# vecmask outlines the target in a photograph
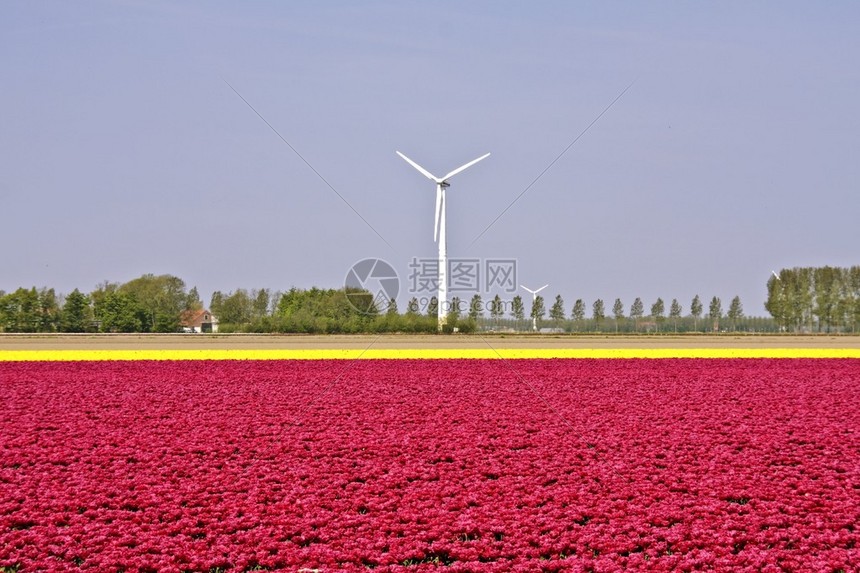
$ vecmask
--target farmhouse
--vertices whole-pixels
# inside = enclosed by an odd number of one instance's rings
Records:
[[[211,332],[218,332],[218,319],[205,309],[189,310],[183,312],[180,318],[180,325],[184,332],[194,332],[198,333]]]

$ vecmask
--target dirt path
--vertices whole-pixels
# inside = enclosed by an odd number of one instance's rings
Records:
[[[212,335],[198,334],[168,335],[34,335],[0,334],[0,352],[7,350],[130,350],[193,349],[361,349],[369,347],[390,349],[481,348],[599,348],[860,348],[860,336],[841,336],[821,335],[817,336],[687,335],[598,336],[592,335],[465,335],[442,336],[426,335],[335,335],[327,336],[305,335]]]

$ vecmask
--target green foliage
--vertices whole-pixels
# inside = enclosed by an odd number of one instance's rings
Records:
[[[398,309],[397,301],[392,297],[388,302],[388,306],[386,312],[387,315],[392,316],[399,314]]]
[[[183,311],[189,309],[193,303],[186,292],[184,280],[172,275],[161,275],[145,274],[120,286],[117,290],[131,296],[143,311],[144,315],[141,319],[141,330],[153,332],[175,332],[179,330],[180,316]]]
[[[643,317],[644,313],[644,305],[640,297],[636,297],[630,308],[630,317],[634,322],[634,327],[637,331],[638,329],[639,320]]]
[[[60,320],[60,309],[56,294],[53,288],[44,288],[39,291],[39,332],[57,332]]]
[[[252,301],[251,304],[251,316],[252,320],[258,320],[267,315],[269,310],[270,300],[270,291],[266,288],[252,291],[250,297]]]
[[[561,295],[557,295],[549,313],[550,318],[558,325],[565,317],[564,303],[563,299]]]
[[[658,297],[658,298],[655,302],[651,307],[651,315],[654,319],[657,324],[658,332],[660,328],[660,325],[664,322],[665,318],[665,305],[663,299]]]
[[[140,306],[133,294],[119,291],[107,292],[99,306],[97,317],[101,324],[100,328],[101,332],[114,332],[127,333],[143,331],[143,326],[148,318],[146,310]]]
[[[452,326],[456,324],[460,317],[462,312],[462,302],[460,298],[455,296],[451,299],[451,304],[448,316],[448,319]]]
[[[248,291],[240,288],[226,294],[226,295],[219,292],[213,294],[213,302],[218,303],[210,307],[210,312],[219,319],[219,325],[245,325],[251,323],[254,313],[252,298]],[[212,307],[217,307],[218,312]],[[217,294],[217,301],[215,294]]]
[[[39,294],[35,287],[28,289],[21,287],[15,291],[0,297],[0,325],[4,331],[28,333],[38,332],[42,325],[41,308]]]
[[[420,308],[418,300],[416,297],[412,297],[409,301],[407,305],[407,309],[406,316],[414,316],[420,314]]]
[[[615,330],[617,334],[619,328],[619,324],[624,317],[624,306],[620,298],[616,298],[614,302],[612,311],[615,322]]]
[[[712,330],[716,332],[719,330],[719,322],[722,317],[722,306],[721,299],[715,295],[711,300],[709,305],[709,309],[708,316],[712,322]]]
[[[202,299],[201,301],[196,285],[188,292],[186,304],[186,308],[190,310],[199,310],[203,308]]]
[[[599,331],[601,322],[605,319],[605,307],[604,303],[602,299],[598,299],[593,303],[592,312],[592,317],[595,322],[595,328]]]
[[[767,283],[768,296],[764,307],[783,330],[804,331],[847,331],[856,332],[860,321],[860,266],[845,268],[824,266],[816,268],[808,267],[797,267],[790,269],[782,269],[776,277],[771,276]]]
[[[709,318],[713,320],[719,320],[722,316],[722,306],[721,299],[715,295],[711,300],[709,307]]]
[[[497,293],[494,298],[490,304],[490,315],[492,319],[497,320],[503,316],[504,312],[504,305],[502,299]]]
[[[511,315],[516,321],[524,320],[525,316],[524,311],[524,304],[521,295],[517,295],[512,299],[511,310]]]
[[[624,306],[620,298],[616,298],[614,302],[612,311],[614,317],[617,322],[624,318]]]
[[[737,326],[737,322],[743,317],[743,309],[741,301],[739,296],[735,296],[731,301],[727,316],[732,323],[732,329],[736,330]]]
[[[438,300],[436,296],[432,296],[428,304],[426,313],[428,317],[436,318],[438,315]]]
[[[537,295],[533,300],[532,309],[531,308],[530,318],[535,319],[539,321],[543,319],[543,318],[546,313],[544,299],[541,295]]]
[[[703,310],[703,306],[700,298],[697,293],[691,301],[690,311],[691,315],[694,319],[694,330],[697,330],[698,328],[697,324],[702,315]]]
[[[571,315],[572,320],[576,321],[580,321],[584,320],[585,316],[585,305],[583,299],[577,299],[574,304]]]
[[[682,308],[677,299],[673,298],[670,307],[669,316],[673,321],[673,327],[675,332],[677,332],[678,319],[681,317],[682,312]]]
[[[470,302],[469,313],[469,319],[476,321],[479,317],[483,316],[483,306],[482,297],[476,293],[472,298]]]
[[[81,333],[90,331],[92,322],[92,310],[90,304],[90,298],[75,288],[65,299],[62,311],[59,330],[63,332],[74,333]]]
[[[373,295],[366,290],[354,289],[322,289],[314,288],[307,290],[293,288],[283,294],[276,310],[273,325],[277,331],[305,333],[349,333],[374,332],[386,325],[393,328],[392,318],[385,315],[380,316],[373,302]]]

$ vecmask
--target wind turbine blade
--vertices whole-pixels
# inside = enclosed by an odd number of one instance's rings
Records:
[[[446,175],[442,179],[443,181],[448,179],[453,176],[459,173],[478,162],[491,155],[488,153],[456,169]]]
[[[528,288],[523,285],[520,285],[520,287],[529,292],[533,294],[537,293],[536,292]]]
[[[410,159],[400,152],[396,151],[397,154],[411,165],[417,170],[425,176],[438,184],[439,180],[426,170],[422,167]]]
[[[548,284],[547,284],[534,291],[536,293],[541,291],[549,286]]]
[[[440,217],[442,205],[442,187],[440,183],[437,186],[436,200],[436,204],[434,222],[434,242],[438,240],[438,233],[439,229]]]

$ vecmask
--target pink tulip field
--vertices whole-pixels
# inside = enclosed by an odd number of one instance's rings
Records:
[[[345,360],[0,362],[0,571],[198,572],[295,571],[453,572],[614,571],[859,571],[860,555],[860,361],[852,359],[634,359],[406,360]]]

